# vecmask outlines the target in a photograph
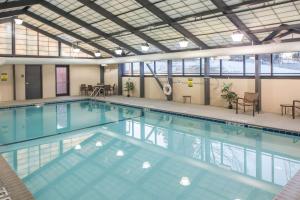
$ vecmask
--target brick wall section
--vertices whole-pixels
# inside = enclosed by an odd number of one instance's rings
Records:
[[[8,193],[8,196],[13,200],[34,200],[33,196],[15,173],[10,167],[3,157],[0,154],[0,188],[5,187]]]
[[[300,200],[300,172],[299,170],[296,174],[288,183],[282,190],[279,194],[275,196],[273,200]]]

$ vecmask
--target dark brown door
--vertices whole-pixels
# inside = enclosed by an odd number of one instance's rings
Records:
[[[25,85],[26,95],[26,99],[37,99],[42,98],[42,66],[40,65],[25,65]]]

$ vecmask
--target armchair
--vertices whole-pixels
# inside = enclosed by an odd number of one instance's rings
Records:
[[[296,109],[300,109],[300,100],[294,100],[293,103],[292,111],[293,119],[295,119],[296,111]]]
[[[257,104],[258,106],[259,99],[259,95],[260,94],[256,93],[245,92],[244,94],[244,98],[240,98],[240,97],[237,98],[235,104],[236,102],[236,114],[238,114],[239,105],[243,106],[244,110],[244,112],[246,111],[246,107],[251,107],[252,105],[253,109],[253,116],[255,116],[255,111]],[[259,111],[258,112],[259,114]]]

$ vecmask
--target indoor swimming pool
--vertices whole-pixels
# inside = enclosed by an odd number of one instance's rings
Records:
[[[88,199],[186,199],[225,200],[271,200],[294,175],[300,168],[300,157],[299,153],[300,145],[299,137],[278,134],[257,129],[177,115],[145,109],[114,104],[97,101],[86,100],[82,101],[65,102],[1,109],[0,114],[0,150],[2,155],[37,200]]]

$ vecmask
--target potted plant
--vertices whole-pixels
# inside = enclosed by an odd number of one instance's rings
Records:
[[[222,92],[221,97],[223,98],[229,103],[228,108],[231,109],[233,108],[232,102],[237,99],[238,96],[237,95],[235,92],[231,91],[232,83],[227,83],[229,84],[223,83],[223,87],[221,91]]]
[[[134,89],[134,84],[131,80],[130,82],[130,79],[128,79],[125,84],[125,91],[127,91],[127,97],[130,97],[130,91],[133,91]]]

